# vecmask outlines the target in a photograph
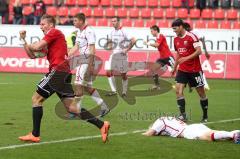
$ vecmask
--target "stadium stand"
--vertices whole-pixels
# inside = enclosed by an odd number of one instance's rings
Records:
[[[185,20],[190,21],[194,24],[195,27],[206,28],[239,28],[240,2],[239,0],[219,0],[217,4],[215,0],[207,0],[206,3],[207,8],[203,9],[202,11],[197,8],[197,1],[192,0],[188,0],[189,2],[188,6],[183,5],[184,0],[115,0],[64,0],[64,4],[60,6],[56,4],[56,0],[43,0],[47,6],[47,13],[55,16],[57,15],[62,17],[62,19],[70,17],[73,17],[76,13],[83,12],[89,18],[94,18],[97,20],[90,22],[95,25],[104,26],[109,26],[109,19],[117,15],[124,20],[124,23],[128,26],[146,27],[155,21],[159,26],[164,27],[169,27],[173,19],[177,18],[181,18]],[[23,9],[24,15],[29,15],[32,11],[32,4],[34,4],[35,0],[22,0],[23,5]],[[13,16],[13,4],[15,0],[10,0],[9,10],[10,14],[10,21]],[[217,21],[214,24],[213,21]]]

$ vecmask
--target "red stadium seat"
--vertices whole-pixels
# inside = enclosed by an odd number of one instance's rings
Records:
[[[163,9],[159,8],[155,8],[153,11],[153,17],[156,18],[163,18]]]
[[[105,12],[105,16],[109,18],[116,16],[115,15],[115,8],[106,8]]]
[[[127,9],[125,8],[118,8],[117,11],[117,16],[121,17],[122,18],[126,18],[127,16]]]
[[[218,29],[218,23],[215,19],[214,21],[209,21],[207,27],[208,28]]]
[[[88,0],[89,5],[91,6],[95,6],[95,7],[99,5],[99,0]]]
[[[215,13],[214,16],[215,19],[224,19],[225,17],[225,11],[223,9],[219,8],[220,9],[216,9],[214,13]]]
[[[190,18],[193,19],[199,19],[200,17],[200,10],[196,8],[192,9],[190,11]]]
[[[156,25],[156,20],[152,19],[146,22],[146,27],[150,27],[154,25]]]
[[[173,8],[167,8],[166,11],[166,18],[170,18],[171,20],[171,18],[175,18],[175,16],[176,10]]]
[[[129,11],[129,16],[132,18],[138,18],[139,16],[139,9],[137,8],[131,8]]]
[[[70,8],[70,16],[74,16],[79,13],[80,13],[80,8],[78,7],[74,7]]]
[[[110,6],[111,2],[111,0],[101,0],[101,5],[105,7],[106,7]]]
[[[185,8],[179,8],[177,12],[177,17],[183,19],[189,18],[188,17],[188,10]]]
[[[122,21],[122,25],[126,27],[132,27],[132,20],[130,19],[123,19]]]
[[[57,15],[57,11],[56,7],[52,6],[49,6],[48,8],[47,6],[46,13],[50,15],[55,16]]]
[[[211,9],[204,9],[202,12],[201,17],[204,19],[212,19],[213,17],[213,13]]]
[[[122,0],[112,0],[112,5],[115,7],[121,7],[122,5]]]
[[[172,6],[176,8],[180,8],[182,5],[182,0],[173,0],[172,5]]]
[[[146,0],[136,0],[136,6],[139,7],[146,7]]]
[[[231,9],[227,11],[227,19],[232,20],[236,20],[238,15],[238,11],[235,9]]]
[[[162,7],[169,8],[170,6],[170,0],[161,0],[160,3],[161,8]]]
[[[144,20],[142,19],[138,19],[134,21],[134,27],[144,27]]]
[[[86,17],[90,17],[92,14],[92,9],[90,8],[85,7],[82,9],[82,13],[84,13]]]
[[[220,28],[223,29],[231,29],[231,25],[230,21],[228,21],[224,20],[226,21],[221,21]]]
[[[134,0],[124,0],[124,3],[125,7],[133,7],[134,5]]]
[[[30,4],[30,0],[21,0],[21,2],[23,5]]]
[[[151,18],[151,9],[147,8],[143,8],[145,9],[142,9],[141,13],[141,17],[144,18]]]
[[[98,26],[108,26],[108,20],[104,18],[102,18],[98,20]]]
[[[158,24],[159,27],[162,28],[169,28],[170,26],[170,25],[169,21],[165,20],[160,20]]]
[[[195,0],[189,0],[189,7],[192,8],[194,7]]]
[[[87,18],[87,23],[92,26],[96,26],[96,19],[94,18],[89,18],[88,20]]]
[[[93,16],[96,17],[103,17],[103,9],[100,7],[96,7],[98,8],[94,8],[93,12]]]
[[[63,16],[67,17],[68,15],[68,7],[62,7],[58,8],[58,11],[57,12],[59,16]]]
[[[72,6],[77,4],[77,0],[65,0],[65,4],[69,6]]]
[[[206,22],[202,20],[199,20],[195,22],[195,28],[206,28]]]
[[[80,6],[86,6],[87,4],[87,0],[77,0],[77,4]]]
[[[33,12],[33,8],[30,6],[24,6],[23,9],[23,15],[28,15],[32,13]]]
[[[52,5],[56,2],[53,0],[44,0],[44,3],[47,5]],[[23,0],[22,1],[23,3]]]
[[[240,21],[235,21],[234,23],[233,21],[233,25],[232,29],[240,29]]]
[[[153,7],[157,8],[158,6],[158,0],[148,0],[148,7]]]

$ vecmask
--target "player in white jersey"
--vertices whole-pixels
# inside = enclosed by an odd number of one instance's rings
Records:
[[[240,144],[240,130],[236,130],[228,132],[229,131],[225,131],[213,130],[207,127],[206,125],[202,124],[192,124],[188,125],[184,122],[174,117],[169,117],[165,116],[167,117],[161,117],[154,122],[147,131],[143,133],[143,135],[148,136],[158,136],[156,135],[175,137],[190,139],[201,140],[213,141],[218,140],[227,140],[232,139],[235,143]]]
[[[195,29],[193,30],[189,23],[185,23],[185,26],[184,26],[187,31],[192,33],[198,37],[198,38],[201,42],[201,46],[205,53],[206,58],[209,59],[210,59],[210,56],[206,48],[205,39],[205,37],[196,30]],[[203,74],[204,83],[204,87],[206,90],[210,90],[210,88],[208,84],[204,73]]]
[[[120,73],[122,77],[122,97],[125,97],[127,93],[128,85],[127,70],[128,72],[128,58],[127,53],[134,45],[136,41],[135,38],[130,36],[120,24],[120,18],[115,16],[112,20],[113,29],[108,36],[108,40],[106,46],[107,49],[112,50],[112,54],[110,56],[109,61],[106,61],[105,66],[105,70],[107,70],[107,73],[108,79],[112,92],[111,92],[106,95],[112,96],[110,95],[115,95],[117,91],[116,89],[116,85],[114,77],[114,71],[116,72],[120,72]]]
[[[76,91],[75,93],[78,98],[78,107],[81,107],[81,103],[83,95],[83,89],[84,89],[90,94],[92,98],[97,104],[101,106],[100,115],[101,116],[102,116],[106,115],[109,111],[109,109],[106,104],[100,96],[97,90],[93,88],[92,87],[92,76],[94,68],[95,45],[96,37],[94,30],[89,26],[85,23],[85,15],[82,13],[78,13],[74,18],[73,22],[75,27],[78,29],[76,37],[76,41],[74,47],[70,50],[68,54],[71,55],[78,51],[80,52],[80,66],[77,67],[75,83],[76,87]]]

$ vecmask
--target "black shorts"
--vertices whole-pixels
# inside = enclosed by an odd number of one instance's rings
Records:
[[[172,69],[174,66],[175,60],[174,59],[171,55],[170,57],[162,59],[157,59],[156,62],[157,63],[161,65],[162,67],[166,65],[170,66]]]
[[[204,86],[203,72],[201,70],[200,72],[192,73],[185,72],[178,70],[177,73],[175,81],[178,83],[187,84],[188,82],[190,86],[193,87],[199,87]]]
[[[56,92],[59,98],[72,97],[74,97],[74,92],[71,84],[71,80],[72,76],[71,73],[56,71],[57,70],[52,70],[52,71],[46,74],[39,83],[38,83],[36,92],[46,99]]]

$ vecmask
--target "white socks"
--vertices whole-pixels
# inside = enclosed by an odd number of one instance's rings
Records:
[[[100,96],[97,90],[94,90],[94,91],[91,96],[91,97],[97,104],[98,105],[102,106],[101,107],[101,109],[107,109],[108,108],[104,101],[103,100]]]
[[[233,132],[221,131],[217,131],[213,133],[213,136],[214,140],[228,139],[232,139],[234,135],[234,133]]]
[[[128,85],[128,79],[126,80],[122,80],[122,84],[123,90],[122,88],[122,93],[125,94],[127,93]]]
[[[116,85],[114,76],[110,76],[112,77],[108,77],[108,80],[112,91],[115,92],[116,92]]]

